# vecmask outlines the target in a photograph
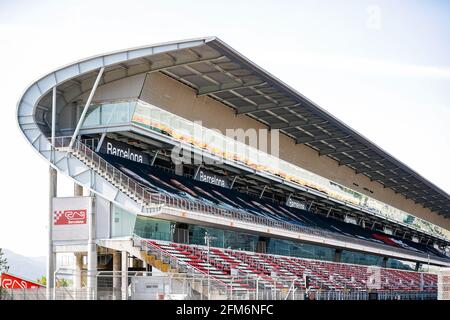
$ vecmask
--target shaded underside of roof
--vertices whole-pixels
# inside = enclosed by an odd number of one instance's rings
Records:
[[[198,96],[208,96],[232,108],[237,114],[246,115],[266,125],[271,129],[277,129],[294,140],[297,144],[303,144],[317,151],[320,156],[330,157],[340,165],[346,166],[393,191],[440,215],[450,218],[450,195],[429,181],[307,98],[250,61],[220,40],[214,37],[202,39],[190,45],[174,44],[173,49],[159,53],[153,49],[148,56],[143,56],[107,66],[102,80],[103,84],[141,73],[160,72],[179,81],[195,90]],[[58,89],[63,99],[67,102],[90,90],[95,79],[97,71],[92,71],[58,85]],[[39,102],[43,109],[50,104],[50,93]]]

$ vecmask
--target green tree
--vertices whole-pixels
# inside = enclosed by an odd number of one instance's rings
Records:
[[[41,278],[38,278],[37,281],[38,283],[44,286],[46,286],[46,276],[42,275],[44,276],[41,276]]]
[[[4,254],[1,247],[0,250],[0,274],[7,272],[8,272],[9,268],[7,261],[7,259],[4,255]],[[4,290],[0,285],[0,301]]]
[[[7,264],[7,259],[4,255],[4,254],[1,247],[0,250],[0,274],[8,271],[9,269],[8,262]]]
[[[69,287],[70,281],[67,280],[67,279],[61,278],[63,279],[58,279],[57,282],[57,287]]]
[[[56,280],[56,287],[66,287],[70,286],[71,282],[72,281],[62,278]],[[37,282],[42,285],[46,286],[47,282],[46,280],[46,276],[41,276],[41,277],[37,279]]]

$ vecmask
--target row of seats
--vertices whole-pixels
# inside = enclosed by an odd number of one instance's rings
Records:
[[[308,276],[309,282],[308,288],[315,290],[366,290],[370,289],[392,291],[416,291],[435,292],[437,288],[437,276],[433,274],[382,268],[375,268],[366,266],[338,263],[284,256],[272,255],[218,248],[210,248],[208,254],[208,249],[204,246],[198,246],[151,240],[146,240],[150,246],[188,266],[194,271],[208,275],[212,278],[233,287],[234,290],[254,290],[256,286],[256,278],[258,278],[258,286],[266,288],[288,288],[294,280],[298,288],[305,289],[306,283],[304,279]]]
[[[373,242],[381,243],[418,252],[427,253],[431,255],[448,258],[445,254],[434,248],[408,240],[363,228],[359,226],[298,209],[279,204],[266,199],[256,199],[250,195],[233,190],[198,181],[166,172],[156,167],[134,162],[110,155],[102,155],[105,159],[126,174],[132,177],[156,192],[165,194],[230,210],[239,210],[256,216],[260,216],[290,223],[306,227],[320,229],[345,235]]]

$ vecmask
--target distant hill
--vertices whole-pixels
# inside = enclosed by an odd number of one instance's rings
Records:
[[[46,273],[46,257],[29,257],[18,254],[11,251],[7,249],[3,248],[4,255],[7,259],[9,267],[9,272],[15,275],[23,277],[33,281],[35,281]]]

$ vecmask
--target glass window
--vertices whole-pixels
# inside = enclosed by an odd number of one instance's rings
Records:
[[[274,239],[272,238],[268,240],[267,253],[281,255],[287,255],[302,258],[316,259],[323,260],[332,261],[334,256],[334,249],[315,245],[296,242],[286,240]]]
[[[134,229],[134,233],[138,236],[143,238],[150,239],[170,241],[172,240],[171,233],[171,226],[174,224],[169,221],[151,218],[137,215]]]
[[[83,123],[83,127],[88,127],[93,126],[100,125],[100,121],[101,105],[92,105],[88,110],[87,114]]]
[[[414,270],[417,263],[413,262],[400,260],[392,258],[389,258],[387,261],[387,267],[390,268],[400,269],[407,270]]]
[[[124,210],[114,205],[113,204],[111,230],[112,237],[132,236],[134,228],[136,219],[136,215]]]
[[[358,264],[367,265],[378,266],[382,266],[383,258],[383,257],[362,253],[347,251],[348,250],[343,250],[341,257],[341,262],[346,263]]]
[[[101,104],[93,105],[89,108],[88,113],[83,124],[83,127],[88,127],[93,126],[114,124],[130,122],[136,105],[136,101],[131,101],[127,102],[105,103]]]
[[[116,103],[109,103],[102,106],[101,123],[102,125],[131,122],[131,115],[133,112],[134,102],[118,102]]]

